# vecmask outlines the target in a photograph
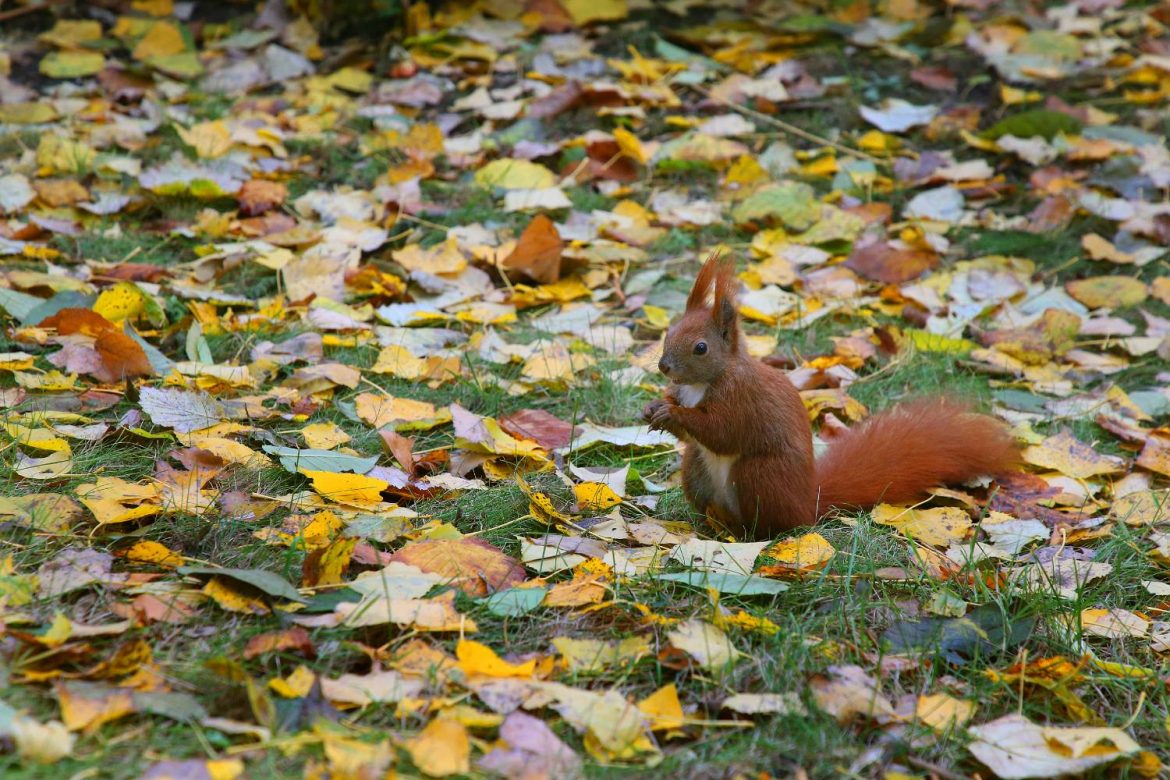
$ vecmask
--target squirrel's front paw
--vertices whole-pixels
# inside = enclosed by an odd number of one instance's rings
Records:
[[[645,406],[643,413],[643,419],[648,423],[651,430],[666,430],[668,425],[671,420],[675,405],[668,400],[664,399],[656,399]]]

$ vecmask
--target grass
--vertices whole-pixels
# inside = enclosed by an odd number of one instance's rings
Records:
[[[1025,585],[1008,559],[933,576],[906,537],[861,511],[829,518],[815,529],[838,551],[824,567],[785,580],[788,589],[772,597],[722,595],[652,578],[618,579],[596,609],[537,608],[508,618],[460,592],[455,606],[479,627],[471,637],[514,659],[549,653],[551,639],[649,639],[650,653],[597,672],[557,671],[557,681],[597,692],[614,689],[636,702],[673,683],[690,715],[710,722],[655,736],[663,756],[657,766],[607,764],[590,758],[580,735],[546,709],[536,713],[585,760],[589,777],[877,777],[904,770],[927,776],[932,765],[963,776],[980,770],[969,757],[962,728],[937,733],[912,718],[887,728],[863,716],[844,726],[820,706],[812,689],[842,666],[861,666],[900,713],[911,713],[917,696],[946,692],[975,704],[974,723],[1017,711],[1040,723],[1125,726],[1140,744],[1165,753],[1170,663],[1140,639],[1107,639],[1083,634],[1075,619],[1086,608],[1118,608],[1164,618],[1165,598],[1152,595],[1142,582],[1168,579],[1144,528],[1084,525],[1055,546],[1113,568],[1066,600],[1043,583]],[[134,596],[181,579],[170,569],[131,562],[125,554],[138,541],[158,542],[194,563],[271,572],[299,584],[309,551],[303,534],[282,545],[262,537],[312,512],[282,504],[265,517],[177,512],[100,529],[86,522],[67,535],[29,530],[0,513],[0,572],[36,574],[68,547],[90,547],[114,555],[114,571],[138,575],[133,587],[99,580],[62,596],[6,605],[0,656],[0,699],[42,721],[62,717],[53,684],[87,676],[135,640],[150,645],[154,667],[174,692],[190,695],[214,716],[277,726],[272,748],[248,752],[247,777],[296,776],[327,760],[319,743],[293,750],[294,733],[334,730],[365,742],[408,737],[431,721],[432,712],[384,703],[336,714],[312,695],[286,700],[267,685],[305,665],[328,679],[388,667],[412,639],[450,654],[456,637],[384,626],[311,629],[315,659],[290,649],[244,657],[249,639],[294,625],[285,610],[247,615],[204,602],[185,625],[148,621],[111,636],[73,637],[60,646],[45,646],[43,633],[59,613],[82,625],[113,625]],[[363,456],[383,454],[379,433],[355,417],[353,404],[360,393],[380,392],[499,418],[524,409],[542,409],[567,422],[632,426],[659,387],[620,379],[629,357],[590,351],[597,363],[561,385],[526,384],[521,363],[491,364],[472,346],[459,347],[464,371],[453,382],[429,383],[371,372],[379,351],[373,341],[359,346],[328,346],[325,359],[360,369],[365,381],[356,388],[335,388],[311,412],[268,398],[278,417],[240,422],[254,429],[234,436],[255,451],[267,444],[304,446],[299,430],[308,423],[335,423],[352,438],[344,446]],[[79,735],[76,750],[50,770],[28,764],[0,742],[0,776],[27,780],[47,776],[137,778],[156,760],[234,755],[246,738],[155,712],[119,719]],[[193,224],[202,210],[235,211],[236,201],[148,196],[132,212],[86,222],[81,234],[51,239],[70,270],[87,261],[149,263],[171,267],[194,260],[207,236],[185,237],[171,228]],[[0,490],[6,499],[45,491],[67,496],[101,477],[154,485],[159,462],[174,466],[181,442],[135,434],[137,404],[127,397],[108,410],[78,413],[112,427],[98,443],[73,440],[73,467],[61,479],[40,483],[17,475],[12,456],[23,446],[4,438]],[[918,104],[938,103],[938,95],[906,81],[906,63],[863,51],[849,54],[827,33],[805,50],[813,77],[846,77],[824,102],[785,108],[782,117],[821,137],[854,137],[864,130],[856,108],[894,95]],[[980,372],[964,355],[911,350],[862,367],[847,394],[873,412],[910,397],[947,392],[988,408],[996,393],[1022,385]],[[448,524],[519,559],[526,540],[550,534],[579,535],[578,525],[540,521],[517,481],[505,479],[482,489],[436,495],[413,503],[418,526]],[[519,236],[533,215],[502,212],[501,198],[441,156],[420,189],[429,211],[366,262],[393,269],[389,252],[405,243],[433,244],[446,239],[447,228],[484,225],[506,240]],[[1115,224],[1083,214],[1055,235],[972,227],[950,231],[954,259],[1001,255],[1030,258],[1045,284],[1117,272],[1118,268],[1085,259],[1079,238],[1090,231],[1112,236]],[[367,189],[403,156],[393,151],[366,152],[361,140],[377,133],[369,119],[345,118],[319,137],[284,141],[299,169],[288,178],[289,204],[311,189]],[[624,467],[665,488],[652,508],[627,502],[624,517],[717,534],[688,504],[678,483],[678,454],[601,445],[563,457],[565,467]],[[649,291],[649,303],[680,306],[703,250],[724,243],[743,255],[755,228],[729,224],[672,226],[645,250],[650,260],[630,273],[662,266],[668,273]],[[691,198],[722,199],[722,168],[700,161],[663,160],[619,193],[586,181],[564,188],[576,212],[609,211],[627,197],[648,208],[654,191],[685,188]],[[529,118],[488,128],[493,155],[526,138],[573,139],[589,129],[624,127],[644,139],[684,132],[663,118],[688,106],[639,118],[597,116],[589,105],[542,123]],[[679,619],[724,620],[741,613],[745,627],[727,629],[741,657],[729,668],[705,670],[670,652],[669,632]],[[775,336],[779,353],[804,361],[833,353],[834,340],[876,321],[848,312],[794,330],[748,323],[750,334]],[[280,498],[310,488],[310,481],[274,463],[264,467],[228,466],[211,486],[219,492]],[[284,321],[205,335],[215,361],[246,363],[260,340],[282,341],[306,329],[295,310]],[[1164,361],[1148,354],[1114,375],[1087,376],[1074,391],[1151,391],[1163,385]],[[1066,429],[1100,452],[1132,459],[1134,453],[1087,414],[1039,421],[1033,431],[1044,436]],[[806,713],[740,718],[720,706],[734,692],[796,693]],[[278,294],[277,273],[247,261],[218,275],[211,284],[256,301]],[[597,49],[598,56],[627,58],[630,46],[651,58],[659,29],[642,19],[613,25]],[[1064,690],[1004,677],[1011,666],[1059,656],[1081,668]],[[181,360],[191,308],[164,285],[158,290],[171,324],[151,341]],[[193,152],[166,122],[135,155],[148,167]],[[194,122],[232,118],[237,100],[192,89],[182,108]],[[1005,216],[1026,215],[1035,204],[1022,167],[996,162],[1019,191],[990,206]],[[559,474],[529,474],[528,484],[570,515],[576,496]],[[511,345],[542,344],[550,339],[526,322],[548,309],[534,309],[499,331]],[[452,426],[414,432],[416,453],[453,448]],[[0,156],[15,159],[38,146],[37,132],[0,135]],[[37,371],[48,371],[47,352],[10,330],[0,336],[0,350],[37,353]],[[487,711],[482,700],[436,680],[425,695]],[[813,145],[761,126],[748,140],[753,155],[777,139],[806,150]],[[1139,309],[1168,318],[1170,306],[1153,299],[1115,314],[1146,331]],[[925,24],[904,42],[926,58],[943,32]],[[545,162],[559,175],[584,158],[578,145]],[[1148,282],[1167,271],[1163,261],[1123,272]],[[961,99],[992,101],[994,80],[971,86]],[[930,610],[961,601],[968,624]],[[256,395],[287,380],[299,364],[278,369]],[[484,328],[454,320],[441,323],[475,338]],[[908,186],[883,195],[898,208],[913,194]],[[396,772],[418,772],[404,752],[397,751]],[[11,597],[12,577],[0,573],[0,604]],[[43,263],[10,258],[8,269],[43,269]],[[984,63],[967,51],[955,55],[967,71]],[[399,539],[369,547],[386,555],[403,547]],[[475,728],[477,746],[493,742],[495,730]],[[903,319],[868,313],[881,325],[907,326]],[[659,335],[638,325],[639,350]],[[984,126],[1009,112],[989,106]],[[913,645],[912,661],[899,658],[899,643]],[[182,586],[194,594],[207,578],[192,578]],[[826,181],[809,179],[820,196],[829,194]],[[11,372],[4,371],[0,390],[16,386]],[[28,407],[2,409],[5,423]],[[65,407],[69,395],[62,393],[44,396]],[[686,26],[705,21],[692,11]]]

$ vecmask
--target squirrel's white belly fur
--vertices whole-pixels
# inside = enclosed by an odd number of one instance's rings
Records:
[[[714,493],[713,497],[716,503],[733,512],[737,511],[738,501],[735,487],[731,479],[732,468],[738,459],[736,455],[718,455],[692,439],[687,445],[695,447],[703,462],[710,480]],[[707,390],[707,385],[694,385],[680,384],[675,386],[675,395],[680,405],[691,409],[701,403]]]

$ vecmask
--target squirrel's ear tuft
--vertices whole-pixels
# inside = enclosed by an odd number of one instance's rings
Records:
[[[738,281],[735,274],[735,261],[729,257],[719,257],[716,262],[714,283],[715,291],[712,315],[725,342],[734,348],[738,337],[738,321],[737,298]]]
[[[721,264],[721,259],[719,253],[715,251],[706,261],[700,270],[696,278],[686,304],[686,310],[690,311],[705,308],[714,283]]]

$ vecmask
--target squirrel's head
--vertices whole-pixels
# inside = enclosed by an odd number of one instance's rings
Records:
[[[713,255],[703,264],[688,298],[685,313],[666,333],[663,354],[658,364],[659,370],[673,382],[680,384],[709,384],[717,379],[728,366],[732,357],[739,353],[743,339],[740,332],[736,299],[737,281],[735,275],[735,264],[732,258]],[[709,300],[713,290],[713,301]]]

